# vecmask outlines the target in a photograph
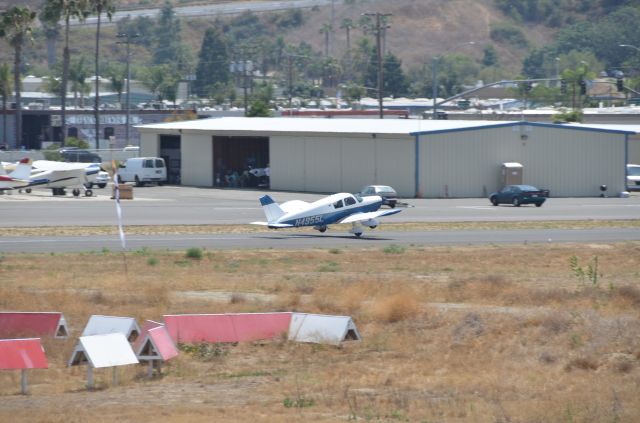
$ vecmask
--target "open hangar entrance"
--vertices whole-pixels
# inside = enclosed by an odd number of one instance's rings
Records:
[[[213,176],[214,186],[231,187],[255,187],[266,182],[266,176],[260,172],[249,172],[253,170],[262,169],[269,167],[269,137],[241,136],[213,136]]]
[[[159,135],[160,147],[160,151],[159,156],[164,159],[167,170],[167,182],[170,184],[181,184],[181,136],[177,135]]]

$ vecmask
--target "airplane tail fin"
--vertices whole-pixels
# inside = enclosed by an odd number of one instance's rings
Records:
[[[282,209],[268,194],[260,198],[260,202],[263,208],[266,217],[268,222],[273,222],[285,214],[285,213]]]
[[[24,158],[18,163],[14,171],[9,174],[12,178],[26,180],[30,179],[32,167],[32,163],[30,158]]]

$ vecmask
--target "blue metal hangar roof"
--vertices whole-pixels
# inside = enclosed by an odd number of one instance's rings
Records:
[[[460,120],[382,119],[294,118],[285,117],[266,118],[222,117],[135,126],[142,132],[175,131],[200,132],[233,132],[256,133],[307,133],[370,134],[406,135],[413,136],[514,126],[532,126],[581,130],[626,134],[632,135],[640,133],[640,125],[575,124],[560,124],[520,121],[484,121]]]

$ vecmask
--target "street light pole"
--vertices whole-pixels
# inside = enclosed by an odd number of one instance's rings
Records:
[[[125,135],[126,145],[130,145],[130,82],[131,78],[130,65],[130,48],[131,38],[135,38],[139,36],[138,34],[121,33],[117,35],[117,38],[124,38],[126,41],[118,41],[117,44],[126,44],[126,72],[127,76],[126,89],[126,112],[125,131]]]
[[[382,119],[384,118],[383,107],[383,74],[382,51],[381,38],[382,34],[382,30],[381,26],[382,22],[382,18],[387,16],[391,16],[391,14],[384,14],[377,12],[373,13],[365,13],[362,15],[369,16],[375,16],[376,20],[375,28],[376,40],[377,64],[377,84],[379,112],[379,118]]]
[[[435,120],[437,119],[437,69],[438,61],[442,58],[442,54],[441,56],[435,56],[432,60],[432,99],[433,103],[432,108],[432,119]],[[451,51],[455,50],[459,47],[467,45],[474,45],[476,41],[470,41],[458,45],[454,47]]]

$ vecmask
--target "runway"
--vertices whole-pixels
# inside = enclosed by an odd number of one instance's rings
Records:
[[[197,247],[209,249],[236,249],[265,248],[288,249],[384,247],[393,244],[407,246],[547,243],[566,242],[596,242],[640,241],[640,229],[628,228],[562,229],[558,229],[390,231],[385,230],[385,223],[416,222],[480,222],[637,220],[640,215],[640,194],[628,198],[550,198],[541,209],[534,207],[490,206],[487,199],[406,199],[409,206],[400,213],[381,219],[381,225],[373,231],[367,231],[360,240],[348,233],[345,227],[330,227],[327,233],[321,234],[311,229],[305,232],[283,230],[255,233],[225,233],[182,235],[126,235],[127,250],[134,251],[141,248],[179,250]],[[43,191],[35,195],[22,195],[0,196],[0,253],[18,252],[39,253],[46,252],[121,251],[120,239],[116,236],[15,236],[13,228],[76,226],[96,226],[115,227],[117,223],[114,201],[110,199],[109,190],[95,190],[99,197],[55,198],[48,192]],[[242,224],[265,218],[257,200],[265,191],[207,189],[184,187],[147,187],[135,190],[133,201],[122,201],[125,228],[140,225],[209,225]],[[270,192],[271,197],[281,202],[296,199],[314,201],[323,195],[282,192]]]

